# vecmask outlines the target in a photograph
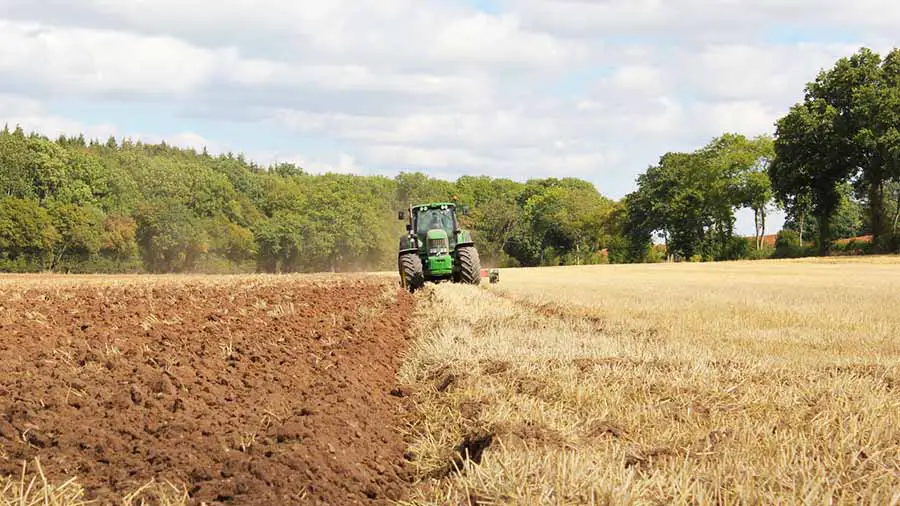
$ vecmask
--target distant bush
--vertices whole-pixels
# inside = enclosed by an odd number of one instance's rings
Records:
[[[847,243],[835,243],[832,247],[831,254],[835,256],[848,256],[867,255],[875,253],[875,244],[869,241],[858,241],[854,239],[850,239]]]
[[[592,252],[589,257],[588,262],[593,265],[598,265],[609,264],[610,262],[608,250],[602,250],[597,252]]]
[[[41,263],[24,257],[25,256],[19,256],[14,258],[0,258],[0,272],[20,273],[39,272],[44,270]]]
[[[813,246],[800,244],[800,238],[797,232],[790,230],[782,230],[777,234],[775,252],[772,258],[797,258],[815,255]]]
[[[667,259],[666,251],[664,247],[658,247],[654,245],[650,245],[647,249],[643,258],[642,257],[642,262],[647,263],[661,263],[666,261]]]
[[[749,256],[751,249],[751,245],[745,238],[737,236],[733,236],[727,242],[721,256],[720,260],[738,260],[747,258]]]
[[[629,249],[629,243],[626,237],[618,236],[612,236],[607,242],[607,261],[614,264],[625,263],[628,261]]]
[[[745,257],[746,259],[751,260],[760,260],[772,258],[775,256],[776,249],[773,247],[764,244],[761,249],[757,249],[753,247],[749,249]]]
[[[145,271],[142,263],[140,259],[134,258],[122,260],[115,260],[99,255],[88,259],[80,261],[66,260],[59,263],[55,270],[59,272],[75,274],[86,274],[90,273],[105,274],[121,273],[130,274],[144,273]]]

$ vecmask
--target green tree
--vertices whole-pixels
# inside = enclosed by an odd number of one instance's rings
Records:
[[[718,174],[718,180],[723,182],[718,188],[721,194],[717,196],[720,203],[721,213],[725,220],[734,208],[750,208],[754,214],[756,248],[761,250],[766,228],[766,218],[770,207],[773,203],[774,195],[767,170],[774,157],[774,149],[773,140],[767,136],[760,136],[752,139],[736,134],[725,134],[712,142],[705,150]]]
[[[770,175],[779,198],[786,202],[808,193],[818,223],[820,252],[827,252],[833,228],[830,221],[839,208],[841,196],[837,186],[851,181],[867,196],[870,226],[877,246],[883,248],[890,234],[889,222],[885,217],[885,186],[900,176],[900,53],[895,49],[884,59],[867,48],[862,48],[849,58],[841,58],[830,69],[821,71],[813,82],[807,84],[804,102],[795,105],[787,115],[779,120],[776,144],[776,159],[771,168]]]
[[[856,237],[868,233],[867,219],[865,205],[855,197],[853,186],[849,183],[842,183],[837,186],[838,202],[836,209],[829,221],[829,237],[837,239]],[[801,230],[805,227],[818,229],[818,225],[815,216],[810,217],[807,208],[806,215],[789,214],[785,222],[784,228],[798,233],[798,246],[802,240]]]
[[[253,260],[257,254],[257,245],[255,236],[251,230],[231,221],[223,215],[213,218],[207,219],[205,226],[206,234],[209,238],[209,252],[237,264],[241,264]]]
[[[101,252],[117,263],[126,262],[134,258],[138,255],[138,247],[136,241],[137,223],[133,217],[119,214],[111,214],[105,218],[103,225],[104,230],[102,240]]]
[[[49,267],[52,260],[51,252],[54,245],[61,237],[54,227],[50,216],[47,211],[39,206],[35,200],[5,197],[0,200],[0,254],[4,263],[10,266],[15,265],[17,270],[43,269]]]
[[[208,250],[209,240],[199,218],[191,212],[189,208],[180,202],[167,200],[143,204],[136,213],[136,239],[146,269],[152,272],[189,272]]]
[[[36,199],[35,189],[31,175],[30,154],[27,147],[27,142],[25,136],[10,132],[7,127],[0,134],[0,195],[11,197]]]
[[[431,178],[420,172],[408,173],[410,172],[401,172],[395,179],[397,186],[397,208],[404,209],[409,205],[438,201],[448,201],[454,196],[455,192],[454,185],[449,182]]]
[[[835,121],[839,113],[837,109],[822,99],[809,97],[806,102],[793,106],[788,114],[778,121],[775,145],[776,157],[768,171],[774,192],[785,208],[802,210],[807,202],[816,218],[820,253],[825,254],[830,246],[831,231],[830,220],[840,203],[840,195],[836,187],[850,178],[851,170],[847,163],[846,144],[836,129]]]
[[[421,172],[402,173],[395,178],[331,174],[312,175],[291,164],[276,164],[266,168],[231,153],[215,156],[161,143],[147,144],[129,139],[86,140],[83,135],[61,136],[54,140],[17,128],[12,131],[0,131],[0,197],[18,199],[7,203],[1,269],[63,268],[77,270],[181,272],[211,269],[226,272],[245,270],[255,262],[258,270],[274,272],[329,270],[394,269],[398,238],[404,227],[396,218],[396,211],[414,203],[455,200],[472,211],[460,219],[460,225],[472,231],[486,265],[525,265],[604,262],[606,249],[624,251],[623,206],[603,197],[590,183],[572,178],[535,180],[525,183],[482,176],[464,176],[453,182],[432,178]]]
[[[52,223],[58,234],[58,239],[53,246],[51,267],[55,269],[72,262],[85,261],[99,253],[103,244],[103,236],[105,215],[98,209],[91,206],[81,206],[70,203],[53,202],[49,207],[49,214]]]
[[[598,259],[598,252],[607,246],[611,227],[608,223],[612,216],[613,202],[603,197],[591,183],[570,178],[560,179],[530,180],[522,190],[517,199],[521,206],[521,219],[517,222],[507,221],[506,252],[522,265],[565,264],[595,263]]]
[[[618,220],[622,224],[618,237],[627,237],[627,244],[621,243],[631,261],[647,259],[653,236],[658,234],[665,240],[667,253],[684,258],[731,259],[742,255],[743,240],[734,237],[734,214],[737,209],[747,207],[753,209],[756,219],[756,243],[758,247],[765,230],[765,217],[772,200],[771,184],[765,171],[773,155],[771,140],[765,137],[749,138],[736,134],[724,134],[692,153],[668,153],[660,157],[658,164],[650,167],[637,178],[638,189],[627,197]]]

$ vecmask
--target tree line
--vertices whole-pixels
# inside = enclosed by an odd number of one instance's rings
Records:
[[[473,230],[485,265],[536,265],[556,263],[594,263],[600,261],[600,252],[612,244],[620,205],[602,196],[590,183],[574,179],[545,179],[523,182],[485,177],[462,177],[454,182],[435,179],[419,172],[406,172],[394,177],[335,174],[314,175],[293,164],[279,163],[264,168],[235,154],[212,155],[190,149],[110,138],[105,142],[65,136],[54,139],[8,127],[0,132],[0,271],[131,272],[296,272],[395,269],[398,240],[405,228],[395,217],[411,203],[456,200],[471,207],[463,225]]]
[[[693,153],[667,153],[637,179],[638,188],[624,199],[627,212],[625,230],[632,247],[631,259],[646,258],[653,236],[661,237],[669,254],[690,259],[719,260],[832,253],[842,248],[833,239],[872,235],[872,241],[842,247],[857,252],[896,252],[900,247],[900,51],[893,49],[884,59],[866,47],[851,56],[840,59],[805,86],[803,99],[777,120],[775,135],[749,139],[741,135],[725,134]],[[752,210],[757,227],[754,244],[734,236],[734,212],[740,209]],[[785,212],[786,222],[774,249],[762,243],[767,214],[779,208]]]
[[[806,85],[803,99],[778,120],[774,136],[747,137],[736,133],[723,134],[691,153],[668,152],[636,179],[637,189],[618,201],[605,197],[589,182],[573,178],[534,179],[523,182],[484,176],[465,176],[451,182],[405,171],[395,177],[334,174],[313,175],[290,162],[264,167],[232,153],[213,156],[206,152],[111,137],[104,142],[79,136],[53,139],[20,128],[0,130],[0,271],[127,272],[295,272],[394,269],[402,223],[396,220],[396,211],[416,203],[456,199],[471,208],[462,225],[472,231],[485,266],[529,266],[662,261],[667,258],[705,261],[828,253],[837,248],[832,239],[871,234],[874,241],[853,250],[895,252],[900,246],[900,53],[896,49],[884,58],[863,47],[854,55],[839,60]],[[774,209],[783,209],[788,219],[775,247],[765,241],[768,218]],[[735,212],[752,211],[756,226],[754,238],[739,237],[735,232]]]

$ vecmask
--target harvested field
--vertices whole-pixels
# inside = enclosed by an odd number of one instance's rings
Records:
[[[441,284],[420,293],[416,341],[400,375],[415,393],[411,451],[420,483],[409,504],[900,504],[900,294],[900,257],[662,265],[604,266],[503,271],[500,285],[485,285],[479,290]]]
[[[48,485],[77,480],[66,488],[103,503],[168,504],[387,504],[405,495],[404,443],[401,434],[402,400],[392,396],[401,350],[406,347],[407,320],[413,300],[390,280],[369,276],[263,277],[81,277],[0,277],[0,429],[0,474],[13,476],[7,483],[6,500],[13,496],[25,461],[35,473],[38,461]]]

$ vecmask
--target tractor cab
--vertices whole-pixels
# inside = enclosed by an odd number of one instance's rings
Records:
[[[412,214],[413,228],[420,241],[424,243],[429,239],[429,232],[434,231],[443,231],[445,236],[449,240],[454,236],[457,229],[457,222],[455,210],[455,206],[451,204],[431,204],[412,208]],[[445,247],[449,249],[450,243]]]
[[[458,229],[456,214],[456,205],[448,203],[436,203],[411,207],[411,228],[418,240],[425,270],[435,277],[450,276],[453,270],[453,260],[451,254],[456,245],[456,233]]]
[[[427,280],[433,281],[450,280],[457,282],[478,283],[480,276],[472,270],[480,264],[470,233],[461,229],[457,217],[457,206],[453,203],[440,202],[409,206],[408,213],[400,211],[397,218],[407,221],[407,234],[400,238],[399,257],[401,276],[404,285],[414,290]],[[468,214],[468,207],[462,207],[463,216]]]

